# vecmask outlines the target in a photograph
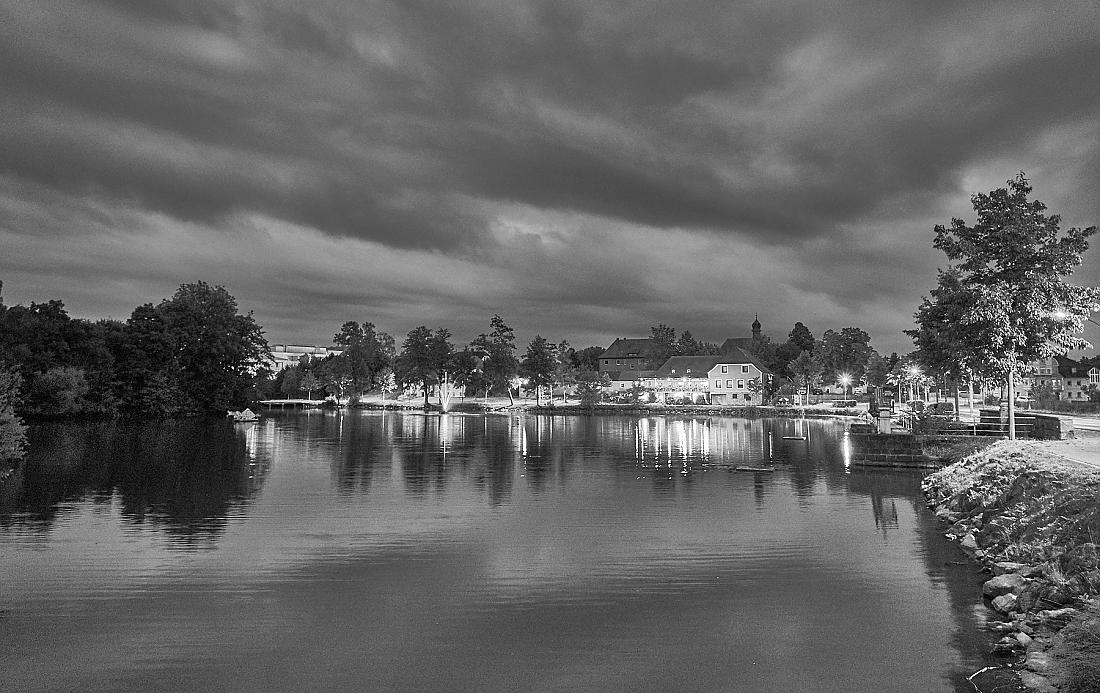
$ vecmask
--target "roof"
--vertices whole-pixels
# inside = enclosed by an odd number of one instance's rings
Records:
[[[764,374],[773,374],[758,358],[742,348],[734,346],[722,349],[722,353],[721,360],[717,363],[723,363],[738,364],[749,363],[753,365]]]
[[[706,378],[710,370],[727,359],[723,356],[675,356],[670,358],[655,371],[651,377],[658,378],[677,378],[686,376],[700,378]]]
[[[1062,377],[1082,377],[1088,374],[1090,368],[1086,365],[1063,356],[1054,356],[1058,369],[1058,374]]]
[[[633,381],[651,377],[655,371],[649,370],[623,370],[619,371],[607,371],[606,373],[612,381]]]
[[[657,348],[653,338],[618,338],[600,355],[600,359],[613,358],[650,358]]]
[[[753,337],[739,337],[737,338],[727,338],[720,347],[720,350],[724,353],[730,349],[747,349],[753,342]]]

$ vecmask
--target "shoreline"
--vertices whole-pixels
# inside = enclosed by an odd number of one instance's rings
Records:
[[[990,653],[1007,659],[1004,665],[987,669],[1011,672],[1020,684],[1034,691],[1057,692],[1059,684],[1073,689],[1075,676],[1100,676],[1100,646],[1093,661],[1080,662],[1067,644],[1078,633],[1100,633],[1100,558],[1094,538],[1100,526],[1100,471],[1028,442],[1001,440],[926,477],[921,487],[935,516],[947,525],[946,535],[989,574],[980,596],[1001,620],[991,620],[988,628],[1003,635]]]

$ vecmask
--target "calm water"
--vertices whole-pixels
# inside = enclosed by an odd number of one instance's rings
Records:
[[[984,665],[990,639],[979,632],[978,575],[944,539],[920,501],[918,475],[846,468],[843,433],[835,423],[708,418],[659,419],[316,413],[269,417],[254,425],[187,421],[138,426],[112,424],[40,426],[33,431],[31,460],[0,492],[0,688],[7,690],[731,691],[966,691],[965,676]],[[731,466],[773,464],[774,473],[734,471]]]

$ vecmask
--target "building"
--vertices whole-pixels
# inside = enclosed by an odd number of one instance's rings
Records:
[[[745,337],[729,338],[724,341],[720,347],[721,353],[732,353],[737,354],[737,350],[746,351],[751,348],[753,343],[762,337],[762,327],[757,314],[751,326],[752,337]]]
[[[1058,400],[1085,401],[1089,399],[1088,389],[1090,385],[1100,383],[1100,371],[1063,356],[1054,356],[1036,360],[1030,364],[1030,375],[1022,379],[1019,395],[1033,398],[1037,388],[1048,385],[1052,388]]]
[[[655,393],[658,402],[687,402],[697,403],[709,401],[709,371],[723,358],[719,356],[673,356],[666,361],[648,377],[642,379],[643,386]]]
[[[754,357],[742,350],[731,347],[729,351],[724,352],[719,361],[707,372],[711,404],[763,404],[763,391],[772,377],[772,372]]]
[[[753,357],[742,350],[731,346],[727,353],[717,356],[676,356],[669,359],[650,376],[642,379],[642,385],[656,393],[657,401],[673,401],[708,402],[714,404],[762,404],[764,387],[773,374]]]
[[[626,370],[622,371],[607,371],[606,373],[610,379],[610,387],[606,390],[606,394],[613,397],[630,391],[636,385],[642,385],[642,380],[652,376],[654,370]]]
[[[658,347],[652,338],[617,338],[600,356],[598,362],[598,371],[608,373],[622,371],[653,370],[658,364],[653,363]]]
[[[289,366],[300,363],[303,357],[314,359],[322,359],[330,355],[339,355],[344,350],[331,347],[304,345],[275,344],[271,348],[269,364],[273,372],[277,372]]]

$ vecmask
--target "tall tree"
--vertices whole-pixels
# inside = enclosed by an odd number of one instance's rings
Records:
[[[392,366],[395,355],[394,339],[385,332],[377,331],[373,323],[366,322],[361,325],[355,321],[346,321],[333,338],[333,343],[343,349],[338,358],[346,364],[345,371],[352,381],[353,394],[359,394],[376,386],[377,374]]]
[[[490,321],[490,333],[477,336],[473,341],[470,348],[482,358],[482,372],[487,383],[486,397],[491,390],[505,389],[513,405],[511,381],[515,378],[518,371],[519,363],[515,355],[516,347],[513,329],[507,325],[500,315],[494,315]]]
[[[809,396],[810,390],[813,385],[821,375],[823,370],[820,360],[813,355],[808,351],[802,351],[790,364],[790,369],[794,377],[798,380]]]
[[[813,353],[815,345],[815,340],[811,332],[801,321],[795,323],[788,337],[788,342],[798,348],[796,354],[802,351]]]
[[[419,326],[409,332],[402,346],[402,353],[396,358],[395,369],[401,382],[420,385],[424,393],[424,407],[429,408],[429,394],[433,383],[441,381],[442,371],[453,355],[453,346],[450,341],[450,332],[442,327],[433,332],[425,326]]]
[[[520,364],[519,375],[527,379],[529,387],[533,388],[536,393],[536,404],[540,404],[540,394],[542,387],[550,386],[553,382],[557,364],[554,347],[548,340],[537,334],[529,344]]]
[[[264,370],[270,349],[261,329],[251,314],[239,314],[235,298],[223,287],[200,282],[181,285],[172,298],[163,301],[157,308],[167,326],[176,354],[177,377],[178,387],[188,399],[192,408],[209,411],[222,410],[233,404],[241,402],[259,372]]]
[[[970,326],[966,351],[983,372],[1006,382],[1009,395],[1009,436],[1015,438],[1014,379],[1029,362],[1038,358],[1091,346],[1079,336],[1083,318],[1100,307],[1100,289],[1066,283],[1089,246],[1087,238],[1096,233],[1096,226],[1060,231],[1061,216],[1047,213],[1043,202],[1027,199],[1033,189],[1023,172],[1007,182],[1007,187],[973,195],[971,200],[977,219],[973,227],[955,217],[949,227],[936,225],[934,245],[956,264],[959,285],[972,295],[961,321]]]
[[[824,334],[819,348],[822,364],[825,370],[824,374],[827,380],[834,381],[842,374],[850,375],[855,383],[862,377],[868,361],[873,351],[870,345],[870,337],[864,330],[854,327],[845,327],[839,333],[828,329]]]
[[[651,338],[654,344],[652,359],[655,368],[660,366],[672,356],[677,354],[677,343],[676,330],[669,326],[661,323],[651,328]]]

